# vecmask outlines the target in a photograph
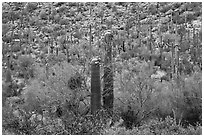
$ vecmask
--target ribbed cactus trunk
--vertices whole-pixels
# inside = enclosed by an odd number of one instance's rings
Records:
[[[56,56],[58,56],[59,50],[59,46],[57,42],[54,42],[55,52],[56,52]]]
[[[100,73],[100,64],[98,59],[97,58],[93,58],[95,59],[92,59],[91,64],[91,113],[93,114],[98,110],[101,108],[101,88]]]
[[[52,45],[50,45],[50,54],[53,54],[54,50],[54,46]]]
[[[178,83],[180,83],[179,78],[179,44],[180,46],[179,42],[180,43],[178,38],[179,38],[178,32],[177,29],[177,25],[176,26],[176,36],[177,36],[175,40],[175,53],[174,51],[175,55],[175,71],[177,83],[177,84],[181,85]],[[177,24],[177,21],[176,23]]]
[[[10,55],[7,60],[7,64],[6,77],[6,81],[4,82],[11,82],[12,80],[10,67],[11,67],[10,59]]]
[[[67,62],[70,63],[71,60],[69,54],[69,50],[67,45],[65,45],[66,49]]]
[[[49,67],[47,62],[45,65],[45,71],[46,77],[48,80],[49,76]]]
[[[56,50],[56,56],[58,56],[59,51],[59,47],[57,45]]]
[[[11,83],[12,81],[11,72],[10,68],[7,68],[6,73],[6,81],[4,82]]]
[[[171,70],[172,80],[175,80],[175,50],[174,43],[172,43],[171,50],[172,54],[171,63]]]
[[[112,58],[112,44],[111,46],[112,37],[113,37],[111,33],[109,32],[107,33],[106,33],[105,37],[105,41],[107,45],[106,46],[106,53],[104,63],[104,80],[103,97],[103,104],[104,108],[110,111],[111,113],[113,110],[113,103],[114,99],[113,88],[113,75]]]

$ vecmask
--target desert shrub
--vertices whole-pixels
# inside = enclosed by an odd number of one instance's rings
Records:
[[[2,121],[4,122],[3,129],[12,133],[17,134],[22,134],[31,135],[29,134],[38,135],[84,135],[101,134],[104,128],[108,127],[107,124],[107,118],[109,118],[108,114],[105,110],[101,110],[96,113],[96,115],[76,115],[72,112],[71,111],[65,116],[61,118],[58,118],[50,117],[50,115],[46,115],[44,114],[43,116],[36,113],[30,114],[29,117],[27,113],[19,113],[20,116],[13,115],[15,111],[5,111],[3,112],[8,112],[9,115],[4,116],[4,117],[6,121]],[[41,116],[42,121],[37,117],[36,116],[36,115]]]
[[[12,46],[12,52],[18,52],[22,49],[20,45],[21,44],[16,44]]]
[[[11,107],[3,107],[2,110],[2,127],[7,128],[5,127],[9,125],[6,124],[11,123],[15,123],[16,119],[13,114],[12,111]],[[14,124],[14,125],[11,126],[18,126]]]
[[[138,62],[137,59],[133,58],[128,62],[123,62],[125,63],[121,73],[122,74],[116,73],[115,80],[115,91],[114,89],[115,103],[114,101],[115,110],[121,112],[121,117],[122,115],[126,127],[130,128],[134,125],[139,125],[142,120],[143,120],[151,114],[156,108],[156,106],[153,100],[155,100],[157,93],[152,85],[153,81],[150,77],[153,72],[148,63],[144,62]]]
[[[57,134],[63,131],[63,126],[60,120],[60,119],[50,117],[50,116],[43,112],[43,114],[41,114],[34,112],[29,112],[28,109],[26,110],[24,105],[19,105],[14,107],[13,105],[11,106],[3,107],[3,126],[2,124],[3,129],[6,133],[4,134],[9,134],[26,135],[53,134]]]
[[[114,92],[115,100],[114,105],[116,110],[120,112],[126,126],[127,127],[135,125],[140,125],[141,120],[146,120],[150,117],[156,117],[164,119],[168,116],[175,117],[177,123],[181,123],[187,125],[189,124],[196,125],[197,122],[201,122],[202,100],[201,80],[201,76],[199,72],[198,72],[188,77],[181,76],[180,79],[181,82],[179,83],[175,81],[160,81],[155,79],[151,79],[151,75],[155,72],[149,63],[144,62],[140,62],[133,58],[127,62],[123,62],[121,74],[116,72],[115,79],[115,87]],[[121,67],[121,65],[118,66]]]
[[[157,108],[155,112],[154,111],[154,116],[164,119],[168,116],[172,114],[172,110],[174,106],[173,106],[172,102],[172,98],[174,95],[173,91],[172,90],[172,86],[170,82],[166,81],[162,82],[157,81],[155,82],[154,83],[154,87],[157,92],[157,98],[154,99],[155,104],[157,104],[156,106]]]
[[[11,82],[7,83],[8,82],[2,82],[2,97],[6,99],[8,97],[13,96],[14,92],[12,88],[12,83]]]
[[[31,56],[27,55],[23,55],[19,57],[19,66],[23,68],[24,69],[26,69],[32,66],[30,65],[33,65],[34,61]]]
[[[38,123],[34,124],[37,126],[33,129],[32,134],[65,134],[63,133],[70,134],[62,129],[64,125],[56,125],[57,118],[64,122],[69,121],[73,121],[70,124],[74,121],[71,120],[76,120],[83,115],[87,114],[89,111],[90,98],[86,96],[88,96],[89,92],[84,90],[80,87],[74,90],[70,88],[69,82],[70,78],[81,75],[77,72],[78,68],[71,65],[65,62],[61,64],[56,64],[50,68],[48,73],[50,77],[46,77],[45,71],[45,67],[41,67],[40,64],[36,65],[37,71],[35,79],[31,80],[23,91],[21,96],[24,100],[24,104],[18,105],[19,109],[23,111],[26,115],[30,115],[33,113],[44,116],[44,112],[47,111],[48,113],[48,118],[47,118],[49,122],[48,126],[43,126]],[[20,123],[24,126],[29,125],[28,127],[31,128],[33,123]],[[29,132],[24,134],[31,134]],[[20,132],[15,134],[21,134]],[[9,127],[6,128],[9,129]],[[13,122],[8,122],[11,123]]]
[[[61,109],[62,113],[61,115],[74,112],[75,113],[83,113],[88,110],[89,104],[89,98],[86,96],[90,93],[88,91],[84,91],[82,88],[74,89],[74,90],[70,88],[70,79],[76,76],[80,76],[81,75],[77,72],[78,68],[75,67],[65,62],[61,64],[56,64],[50,68],[49,67],[48,76],[47,78],[45,72],[46,71],[44,67],[37,66],[38,70],[38,74],[36,75],[36,79],[30,82],[30,83],[27,87],[23,92],[23,96],[25,99],[25,104],[23,105],[23,109],[24,109],[28,112],[32,112],[34,111],[41,114],[43,110],[49,110],[51,113],[51,108],[52,110],[53,108],[52,113],[56,113],[55,114],[59,112],[59,108]]]
[[[147,122],[143,123],[142,124],[142,125],[138,127],[134,127],[133,129],[129,130],[123,127],[119,127],[105,128],[103,133],[101,134],[110,135],[201,135],[202,133],[202,127],[199,125],[195,126],[197,127],[189,126],[186,128],[185,128],[180,125],[176,124],[175,118],[167,117],[163,120],[159,119],[152,119]]]
[[[32,57],[28,55],[23,55],[19,57],[18,60],[19,72],[19,76],[21,76],[26,79],[33,78],[34,76],[35,70],[34,65],[34,61]]]
[[[182,76],[180,78],[180,82],[176,84],[176,81],[167,82],[167,81],[160,83],[162,82],[155,82],[154,85],[159,94],[158,95],[156,100],[155,101],[158,105],[158,109],[156,110],[154,114],[163,119],[167,116],[170,116],[175,117],[178,123],[181,123],[187,126],[188,124],[195,125],[196,125],[197,122],[201,122],[202,108],[202,92],[201,81],[201,77],[200,73],[195,73],[190,76],[186,77]]]
[[[25,112],[30,112],[30,113],[34,111],[39,112],[37,113],[42,113],[43,106],[47,104],[45,103],[49,103],[48,100],[52,98],[53,95],[54,97],[52,90],[50,92],[49,89],[47,87],[43,87],[43,86],[39,81],[35,80],[33,80],[27,87],[23,92],[22,95],[25,101],[25,103],[23,105],[23,109],[27,111]],[[48,93],[48,97],[47,95]]]
[[[75,75],[71,77],[68,81],[69,88],[73,90],[74,90],[81,87],[82,85],[83,77],[78,73],[75,74]]]
[[[185,125],[186,124],[196,125],[197,122],[201,123],[202,109],[202,79],[201,72],[195,72],[190,76],[186,77],[182,79],[183,84],[181,88],[178,90],[176,94],[179,94],[179,91],[181,95],[175,99],[178,102],[173,102],[174,106],[178,108],[177,109],[182,111],[182,121]]]
[[[2,108],[3,112],[2,110],[2,127],[5,131],[9,131],[9,133],[13,134],[28,135],[33,134],[35,131],[35,125],[32,125],[30,119],[29,121],[30,115],[28,114],[24,111],[16,107],[11,106],[7,106]]]
[[[55,54],[50,54],[47,58],[47,64],[48,62],[50,66],[53,66],[58,63],[59,64],[66,60],[66,55],[62,53],[59,53],[57,57]]]
[[[26,88],[23,94],[25,98],[25,101],[28,106],[30,106],[26,108],[32,108],[34,109],[30,111],[32,111],[38,108],[42,108],[44,106],[57,105],[61,105],[71,100],[74,101],[78,101],[77,98],[79,96],[83,96],[83,93],[79,91],[75,90],[74,91],[69,88],[69,84],[68,82],[71,77],[75,74],[75,70],[74,67],[68,64],[65,63],[60,65],[57,64],[50,68],[49,69],[48,76],[49,74],[48,80],[46,77],[44,73],[45,72],[45,68],[43,68],[39,69],[39,73],[36,77],[36,79],[32,81],[30,85]],[[41,105],[41,107],[39,106],[37,105]],[[40,68],[39,65],[38,68]]]
[[[67,120],[67,117],[64,117],[63,120],[65,124],[65,129],[70,133],[68,134],[77,135],[92,135],[101,134],[101,132],[107,125],[107,119],[111,116],[109,116],[108,112],[102,109],[103,110],[99,110],[95,115],[76,115],[72,116],[72,120]]]

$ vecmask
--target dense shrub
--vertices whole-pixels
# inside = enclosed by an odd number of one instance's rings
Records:
[[[128,130],[124,127],[115,127],[104,129],[104,132],[101,134],[110,135],[201,135],[202,133],[202,127],[199,125],[195,126],[197,127],[189,126],[186,128],[184,128],[180,125],[176,124],[176,122],[173,118],[169,117],[168,117],[164,119],[166,120],[153,119],[147,122],[148,123],[143,123],[140,127],[136,127],[130,130]]]
[[[75,74],[75,75],[71,77],[68,81],[69,88],[73,90],[78,89],[76,88],[81,88],[83,79],[81,75],[78,73]]]
[[[26,69],[32,66],[30,65],[33,65],[34,61],[31,56],[27,55],[23,55],[19,57],[19,66],[23,68],[24,69]]]
[[[155,90],[153,86],[153,80],[149,78],[153,72],[153,71],[146,62],[140,62],[136,60],[138,59],[133,58],[127,63],[125,61],[123,66],[125,66],[122,70],[121,75],[120,73],[116,73],[115,82],[115,88],[114,92],[115,96],[115,100],[114,105],[116,110],[120,112],[126,124],[126,126],[131,128],[134,125],[139,125],[142,120],[143,120],[151,114],[157,107],[155,103],[154,104],[155,98],[156,98],[158,93]]]
[[[198,122],[201,123],[202,101],[201,100],[202,93],[201,80],[201,76],[200,72],[196,72],[189,76],[188,77],[180,76],[180,83],[176,83],[176,81],[169,81],[163,80],[162,82],[156,79],[152,79],[151,76],[154,72],[154,69],[150,66],[152,65],[145,62],[140,62],[133,58],[127,62],[123,62],[121,73],[116,73],[115,80],[115,88],[114,92],[115,96],[115,109],[120,112],[126,124],[126,127],[137,125],[140,125],[140,122],[145,121],[149,118],[156,117],[164,119],[168,116],[175,117],[177,123],[181,123],[186,126],[189,124],[194,125]]]
[[[3,123],[2,125],[3,129],[11,134],[27,134],[27,135],[35,133],[35,126],[31,124],[31,121],[29,120],[30,116],[26,112],[21,109],[20,109],[15,106],[7,106],[2,108],[3,111],[2,112]]]
[[[184,2],[146,3],[142,2],[136,3],[119,2],[113,3],[109,2],[101,3],[94,2],[80,3],[53,2],[55,3],[34,2],[32,3],[18,2],[4,2],[2,5],[2,32],[3,74],[2,79],[3,129],[4,134],[116,134],[201,134],[202,108],[202,72],[202,22],[202,4],[194,2]],[[102,100],[97,99],[93,101],[93,92],[90,93],[94,84],[91,75],[91,66],[90,61],[93,56],[100,56],[101,60],[101,82],[98,78],[98,84],[105,85],[100,91],[106,91],[110,90],[111,96],[106,97],[106,92],[102,93]],[[92,104],[102,104],[101,110],[95,115],[90,115],[90,99]],[[114,73],[110,72],[112,79],[107,78],[110,70],[106,71],[107,62],[110,58]],[[113,48],[112,56],[107,56],[108,54],[104,54],[109,47]],[[103,110],[109,106],[114,109],[111,115]],[[106,31],[111,29],[111,37],[106,37]]]
[[[108,113],[104,110],[101,110],[96,113],[96,115],[77,115],[75,114],[71,111],[66,113],[66,116],[65,116],[61,118],[51,117],[49,113],[47,116],[45,112],[43,116],[36,113],[31,114],[29,115],[28,113],[21,111],[12,111],[10,108],[9,110],[5,108],[4,111],[4,121],[3,128],[6,133],[6,131],[8,132],[16,134],[22,134],[31,135],[29,134],[38,135],[70,135],[68,134],[75,135],[84,135],[101,134],[104,128],[107,128],[107,120],[109,117]]]
[[[39,70],[35,80],[32,81],[27,87],[23,93],[23,95],[25,98],[25,104],[26,108],[32,109],[30,111],[44,107],[54,106],[66,104],[66,103],[71,101],[72,103],[83,99],[86,94],[86,92],[80,92],[80,90],[74,90],[70,89],[69,80],[75,73],[76,69],[71,65],[68,64],[64,62],[60,65],[57,64],[50,68],[49,69],[47,73],[48,73],[48,77],[46,77],[45,70],[46,72],[45,68],[38,66]]]
[[[47,58],[47,63],[51,64],[49,65],[52,66],[56,64],[59,64],[65,61],[66,59],[66,55],[61,53],[59,53],[58,56],[54,55],[55,54],[50,54]]]
[[[70,88],[70,78],[77,77],[81,75],[77,72],[78,68],[74,67],[66,62],[60,64],[56,64],[50,68],[48,73],[49,77],[46,77],[45,71],[45,67],[42,67],[38,64],[36,67],[38,71],[36,73],[36,79],[30,81],[25,89],[22,93],[22,98],[24,99],[24,103],[18,105],[19,109],[29,115],[32,113],[43,115],[44,111],[47,111],[49,116],[53,122],[58,118],[66,119],[66,121],[72,120],[74,117],[78,117],[83,114],[88,112],[89,108],[89,101],[90,99],[86,97],[90,92],[84,90],[80,87],[74,90]],[[50,122],[50,129],[46,130],[44,126],[44,131],[39,131],[40,134],[54,134],[59,131],[56,129],[63,129],[61,128],[53,128],[57,130],[52,130],[54,123]],[[4,122],[7,123],[13,123],[11,122]],[[82,84],[81,80],[79,84]],[[7,113],[12,113],[13,109],[12,111]],[[9,119],[13,119],[11,116]],[[52,132],[47,133],[51,130]],[[32,132],[37,132],[36,130]],[[6,111],[8,110],[3,109]],[[19,134],[21,133],[16,133]]]
[[[19,75],[20,76],[26,79],[33,78],[35,73],[34,62],[33,58],[29,55],[23,55],[18,58],[19,73],[18,71]]]
[[[10,130],[16,134],[127,134],[201,134],[201,126],[195,124],[197,121],[201,121],[201,79],[200,73],[195,73],[191,76],[187,77],[183,80],[183,84],[182,88],[177,87],[175,84],[167,81],[160,81],[151,79],[150,76],[154,72],[148,64],[144,62],[138,62],[133,59],[128,63],[122,67],[121,74],[117,72],[115,76],[115,93],[114,112],[117,112],[124,121],[116,127],[117,120],[107,125],[108,114],[103,114],[103,110],[99,113],[98,118],[88,115],[90,106],[89,92],[83,89],[83,86],[74,89],[70,88],[70,79],[80,76],[79,69],[65,62],[60,64],[56,64],[49,69],[47,78],[45,72],[45,67],[41,67],[40,65],[36,65],[38,72],[35,80],[32,80],[23,92],[22,98],[24,99],[24,104],[14,105],[19,107],[21,117],[15,116],[16,112],[16,108],[3,108],[5,114],[3,115],[4,125],[3,125],[5,132],[10,132]],[[47,124],[42,125],[39,121],[34,121],[34,125],[30,119],[32,113],[43,116],[46,120]],[[185,128],[181,125],[186,121],[191,124],[193,123],[194,127],[185,125]],[[172,115],[175,119],[165,117]],[[43,112],[48,112],[47,117]],[[199,120],[193,119],[195,117],[200,118]],[[178,120],[182,120],[182,123],[178,123]],[[155,117],[164,118],[162,119],[156,119]],[[189,122],[192,118],[193,121]]]
[[[183,86],[178,92],[181,92],[181,97],[179,97],[176,99],[174,99],[178,102],[174,102],[174,106],[178,108],[180,111],[181,109],[183,114],[182,121],[185,125],[186,124],[196,125],[197,122],[201,123],[202,111],[202,77],[201,72],[194,72],[191,76],[185,77],[183,81]],[[175,93],[177,94],[179,93]]]

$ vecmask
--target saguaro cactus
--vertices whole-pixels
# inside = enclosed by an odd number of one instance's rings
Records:
[[[56,46],[56,56],[58,56],[59,52],[59,48],[60,47]]]
[[[103,97],[103,105],[105,109],[112,111],[113,109],[114,94],[113,93],[113,78],[112,61],[112,47],[111,43],[113,36],[111,33],[112,32],[107,32],[105,35],[106,48],[104,49],[106,49],[106,53],[104,63],[104,80]]]
[[[91,113],[93,114],[98,110],[101,108],[101,88],[100,73],[100,63],[98,58],[93,58],[91,62]]]
[[[11,55],[8,55],[7,58],[7,64],[6,77],[6,81],[4,82],[11,82],[12,80],[11,73],[11,69],[10,71],[11,67]]]

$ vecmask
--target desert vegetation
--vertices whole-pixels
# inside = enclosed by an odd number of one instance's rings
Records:
[[[196,2],[74,2],[2,2],[2,134],[11,135],[202,135],[202,2]]]

